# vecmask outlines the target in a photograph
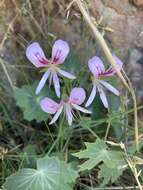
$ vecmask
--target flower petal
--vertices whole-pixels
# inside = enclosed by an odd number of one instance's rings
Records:
[[[78,110],[85,113],[91,114],[92,112],[76,104],[72,104],[73,107]]]
[[[96,86],[94,85],[90,95],[85,105],[85,107],[88,107],[93,101],[96,95]]]
[[[73,75],[61,69],[57,68],[57,69],[59,73],[60,74],[67,78],[71,79],[75,79],[77,78]]]
[[[102,61],[99,57],[96,56],[92,57],[90,60],[89,58],[88,65],[88,66],[90,70],[95,77],[97,77],[101,74],[104,73],[105,69],[105,68]]]
[[[116,95],[119,96],[120,92],[119,94],[119,91],[107,82],[100,80],[99,80],[102,85],[103,85],[110,91]]]
[[[115,68],[112,67],[114,66],[110,66],[105,72],[103,75],[106,76],[114,76],[112,75],[116,74],[116,72]],[[113,55],[113,57],[116,63],[118,69],[121,70],[123,66],[123,62],[115,55]]]
[[[56,113],[59,108],[59,104],[52,100],[53,99],[47,98],[45,98],[41,100],[40,104],[41,108],[44,112],[52,114]]]
[[[114,53],[113,57],[116,62],[116,63],[120,69],[123,67],[123,63]]]
[[[72,103],[80,105],[84,102],[86,95],[85,90],[82,88],[73,88],[70,94],[69,101]]]
[[[63,105],[61,106],[60,106],[57,112],[54,116],[49,124],[51,125],[52,124],[56,122],[60,115],[63,109]]]
[[[59,79],[56,72],[54,72],[53,75],[53,81],[55,90],[57,97],[60,97],[60,86]]]
[[[45,64],[48,64],[49,62],[46,58],[44,53],[42,49],[39,44],[40,43],[35,42],[31,44],[27,47],[26,52],[26,56],[29,60],[30,61],[34,64],[32,65],[35,65],[37,68],[45,66]]]
[[[66,41],[60,40],[59,40],[55,41],[55,42],[52,49],[52,57],[53,63],[58,64],[59,64],[63,63],[68,55],[70,49],[68,43]]]
[[[69,126],[71,126],[73,118],[72,111],[71,112],[71,107],[68,103],[65,108],[66,109],[66,113],[65,111],[67,119]]]
[[[98,88],[98,89],[100,96],[102,102],[105,107],[108,108],[108,103],[105,92],[104,93],[103,89],[97,86]]]
[[[51,71],[48,71],[44,73],[36,89],[36,94],[39,94],[42,89],[44,86],[49,76],[50,72]]]

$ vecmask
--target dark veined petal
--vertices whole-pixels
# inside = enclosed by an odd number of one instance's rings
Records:
[[[53,63],[58,64],[59,64],[63,63],[68,55],[70,50],[69,46],[67,42],[62,40],[59,40],[55,41],[55,42],[52,49],[52,59]]]
[[[112,67],[114,66],[110,66],[105,72],[105,73],[102,74],[105,76],[112,76],[116,74],[116,72],[115,68]],[[113,55],[113,57],[116,63],[118,69],[121,70],[123,66],[123,62],[115,55]]]
[[[46,63],[47,65],[49,62],[46,58],[44,53],[42,49],[39,44],[40,43],[35,42],[31,44],[27,47],[26,52],[26,56],[32,64],[38,68],[39,67],[44,67]]]
[[[95,77],[97,77],[101,74],[105,72],[105,68],[103,63],[101,59],[99,57],[96,56],[92,57],[90,60],[89,58],[88,65],[88,66],[90,70]]]

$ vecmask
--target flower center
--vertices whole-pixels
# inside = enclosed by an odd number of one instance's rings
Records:
[[[52,71],[56,71],[57,69],[57,65],[52,64],[52,62],[50,62],[50,63],[43,68],[42,68],[40,72],[45,72],[50,69]]]
[[[69,101],[69,96],[68,98],[67,94],[63,93],[62,98],[63,102],[68,103]]]

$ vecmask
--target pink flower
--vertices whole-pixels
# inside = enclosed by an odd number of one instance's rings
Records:
[[[86,97],[86,96],[85,92],[83,88],[73,88],[71,92],[69,97],[65,100],[61,100],[61,102],[59,104],[52,100],[53,99],[47,98],[47,97],[42,100],[41,99],[40,105],[42,110],[47,113],[54,114],[55,114],[53,118],[50,123],[51,124],[55,123],[59,117],[63,110],[65,115],[68,122],[69,126],[71,126],[73,119],[74,115],[74,111],[72,110],[78,110],[85,113],[91,114],[92,113],[88,110],[80,106],[84,101]]]
[[[93,75],[92,79],[93,85],[93,87],[90,95],[88,101],[87,101],[85,106],[87,107],[88,106],[92,103],[96,95],[96,91],[98,90],[101,100],[103,104],[107,109],[108,107],[108,103],[106,95],[104,91],[104,88],[106,88],[113,93],[118,96],[119,96],[119,91],[107,82],[101,79],[101,78],[105,77],[109,77],[115,75],[116,73],[115,69],[111,66],[106,70],[105,69],[105,68],[102,61],[99,57],[95,56],[88,61],[88,66],[90,70]],[[121,60],[117,57],[114,54],[113,56],[116,62],[118,68],[121,70],[123,64]]]
[[[60,84],[59,80],[58,75],[61,75],[70,79],[75,79],[76,77],[69,73],[59,68],[58,66],[63,63],[68,55],[69,51],[69,47],[68,43],[62,40],[56,40],[52,48],[52,54],[51,59],[48,59],[46,58],[44,53],[40,46],[37,42],[35,42],[31,44],[27,47],[26,54],[27,58],[32,62],[32,64],[38,68],[45,68],[44,71],[46,71],[43,75],[36,89],[36,94],[39,94],[42,89],[44,86],[48,78],[49,78],[49,85],[50,87],[52,82],[53,82],[55,90],[57,96],[60,97]]]

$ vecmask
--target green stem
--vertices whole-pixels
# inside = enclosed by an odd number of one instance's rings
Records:
[[[62,119],[60,123],[58,133],[57,138],[53,143],[50,149],[47,154],[48,156],[50,154],[55,147],[57,144],[58,146],[57,147],[59,151],[60,142],[60,138],[63,136],[62,129],[63,129],[64,117],[62,117]]]
[[[104,140],[106,141],[109,133],[110,127],[111,125],[109,121],[108,123],[105,135]]]
[[[63,126],[64,122],[65,119],[64,118],[64,116],[63,116],[60,123],[59,130],[58,139],[59,137],[59,142],[58,146],[60,149],[61,150],[62,150],[63,144],[64,128],[63,129],[64,124]]]

